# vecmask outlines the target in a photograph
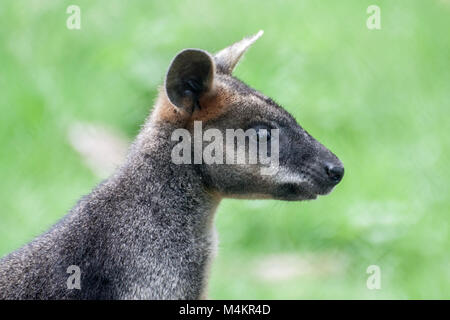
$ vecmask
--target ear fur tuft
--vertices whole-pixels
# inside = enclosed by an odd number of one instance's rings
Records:
[[[251,36],[246,37],[243,39],[220,51],[214,55],[214,59],[216,63],[218,71],[227,74],[231,74],[233,70],[243,55],[252,44],[263,35],[264,31],[260,30],[259,32]]]

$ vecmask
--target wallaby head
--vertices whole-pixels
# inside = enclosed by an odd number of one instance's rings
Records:
[[[286,200],[300,200],[313,199],[318,195],[328,194],[344,175],[344,167],[336,156],[304,130],[289,113],[271,99],[232,76],[232,72],[245,51],[262,35],[261,31],[255,35],[245,38],[213,55],[201,49],[188,49],[181,51],[173,60],[166,75],[165,84],[152,119],[157,122],[176,124],[175,127],[183,127],[193,133],[195,124],[201,123],[203,132],[212,129],[226,140],[220,150],[215,150],[222,152],[225,160],[229,156],[227,147],[238,148],[239,139],[225,139],[228,129],[241,130],[255,129],[257,139],[269,138],[267,145],[269,155],[271,150],[270,144],[274,143],[271,134],[276,128],[278,148],[276,168],[271,174],[262,174],[261,168],[270,166],[274,164],[248,163],[233,164],[225,163],[197,163],[196,168],[203,177],[209,188],[224,197],[255,198],[272,198]],[[206,148],[219,137],[211,138],[211,133],[208,138],[203,137],[203,148]],[[245,147],[245,152],[248,157],[249,148]]]

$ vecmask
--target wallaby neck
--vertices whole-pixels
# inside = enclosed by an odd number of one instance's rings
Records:
[[[53,299],[69,298],[74,299],[197,299],[203,296],[207,275],[215,241],[213,223],[214,212],[220,200],[209,191],[202,178],[193,165],[175,165],[171,160],[172,143],[171,138],[172,125],[154,126],[150,120],[143,129],[131,148],[126,163],[109,179],[100,185],[84,198],[57,224],[48,232],[21,249],[0,261],[0,298],[5,297]],[[67,266],[76,265],[81,271],[81,290],[67,290]],[[33,290],[27,291],[16,283],[34,284]],[[14,275],[10,282],[3,281],[5,273]]]
[[[166,298],[177,299],[182,298],[197,299],[205,294],[206,279],[211,259],[215,249],[215,231],[213,226],[214,214],[221,199],[209,190],[201,175],[193,165],[176,165],[171,160],[171,151],[174,144],[170,138],[174,128],[170,125],[155,125],[150,122],[143,129],[132,146],[126,163],[108,183],[122,191],[111,194],[125,194],[125,199],[113,199],[120,208],[126,208],[126,213],[116,209],[121,214],[111,227],[119,233],[126,227],[126,233],[116,246],[124,249],[123,256],[132,261],[138,261],[129,276],[142,278],[147,280],[132,283],[131,292],[139,292],[138,296],[142,298]],[[176,291],[157,290],[161,283],[176,283]],[[152,278],[158,273],[157,281]]]
[[[194,164],[184,165],[174,164],[171,158],[171,151],[176,142],[171,141],[171,133],[178,127],[174,124],[168,123],[155,124],[150,121],[138,136],[132,147],[127,161],[117,178],[121,185],[129,189],[130,194],[133,194],[134,202],[150,209],[148,213],[152,217],[160,216],[161,220],[155,220],[156,223],[163,221],[175,228],[184,228],[198,234],[206,231],[210,226],[216,209],[220,201],[220,197],[209,189],[202,176],[196,169]]]

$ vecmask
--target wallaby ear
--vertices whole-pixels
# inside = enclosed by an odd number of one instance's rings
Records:
[[[165,79],[165,90],[170,101],[173,105],[186,111],[192,113],[196,107],[200,107],[198,103],[200,97],[212,89],[214,80],[215,68],[215,64],[213,58],[208,52],[198,49],[186,49],[177,54],[171,63]]]
[[[232,75],[231,74],[233,70],[243,55],[252,44],[259,38],[264,34],[263,30],[260,30],[257,34],[247,37],[243,39],[220,51],[213,56],[217,66],[217,69],[223,73]]]

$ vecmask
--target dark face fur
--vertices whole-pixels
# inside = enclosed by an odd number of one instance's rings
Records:
[[[166,92],[170,102],[177,110],[185,115],[185,127],[191,130],[193,121],[202,121],[203,131],[213,128],[220,130],[225,138],[225,129],[246,129],[253,128],[258,132],[262,129],[279,129],[279,161],[276,173],[271,175],[261,175],[261,164],[196,164],[198,171],[210,188],[226,197],[253,198],[272,198],[286,200],[305,200],[329,193],[342,178],[344,173],[343,165],[336,156],[306,132],[289,113],[270,99],[232,76],[231,72],[244,52],[261,35],[258,35],[242,40],[212,56],[205,51],[192,49],[182,51],[172,62],[166,80]],[[209,143],[204,142],[204,147]]]

